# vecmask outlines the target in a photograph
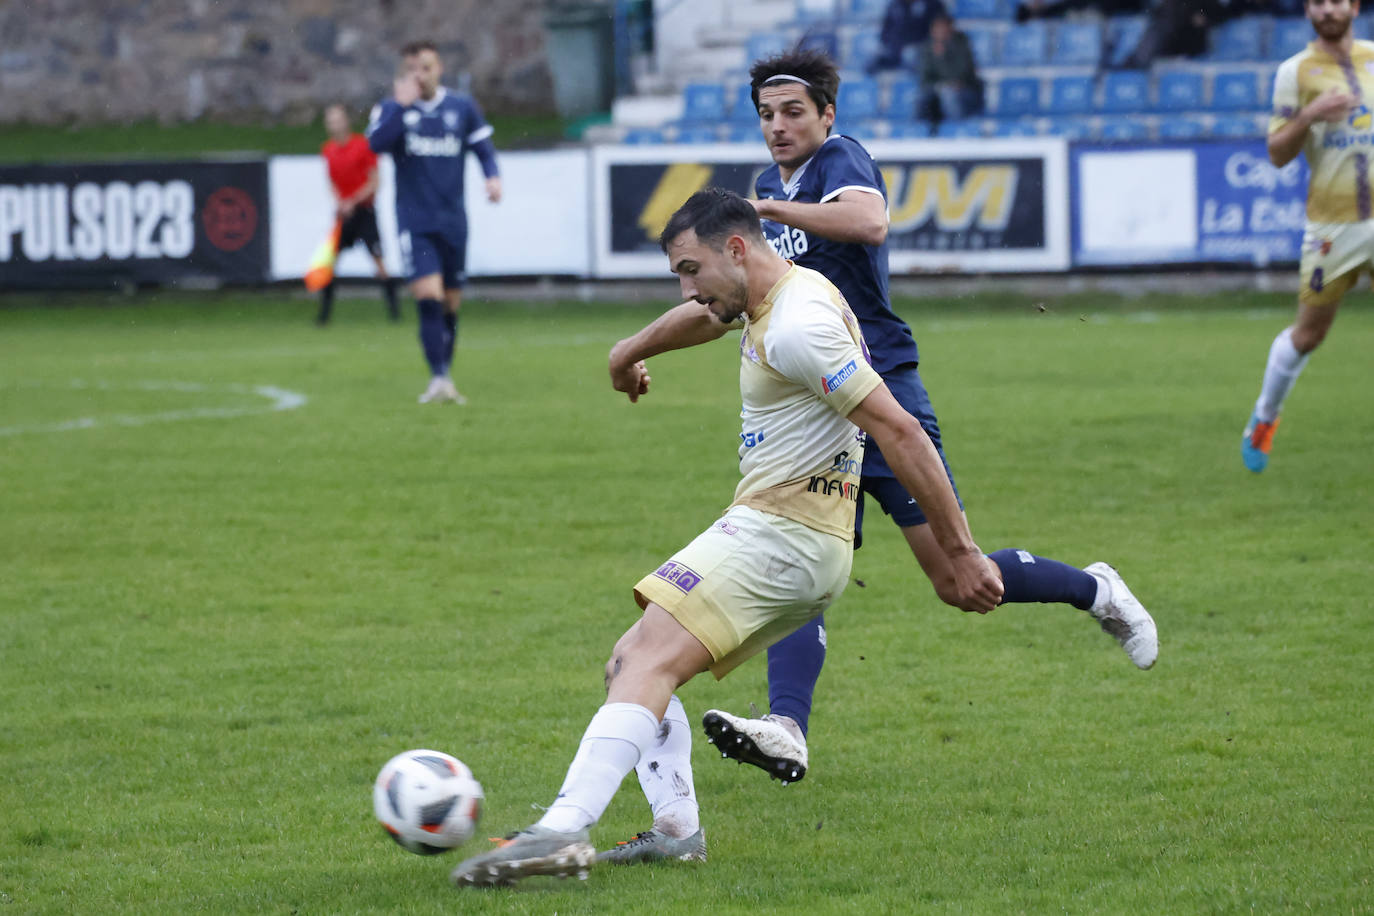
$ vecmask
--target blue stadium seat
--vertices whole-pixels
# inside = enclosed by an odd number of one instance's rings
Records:
[[[675,141],[682,144],[695,143],[714,143],[719,141],[718,127],[710,125],[700,124],[683,126],[679,128]]]
[[[972,19],[1002,19],[1008,17],[1008,11],[1001,0],[955,0],[949,5],[953,17],[957,20]]]
[[[1003,119],[995,122],[992,137],[1033,137],[1041,135],[1035,121],[1026,119]]]
[[[1216,117],[1210,134],[1215,137],[1240,138],[1260,137],[1264,135],[1264,131],[1259,127],[1256,117],[1244,115],[1227,115]]]
[[[877,81],[872,79],[841,82],[836,99],[836,113],[848,123],[863,119],[877,118],[880,111],[880,90]]]
[[[757,129],[758,121],[758,114],[753,102],[750,84],[746,82],[736,85],[728,113],[730,122],[749,125],[753,129]]]
[[[774,56],[788,50],[791,44],[787,37],[775,31],[751,34],[746,42],[744,66],[746,70],[756,61],[765,58]]]
[[[1101,25],[1095,22],[1062,22],[1055,28],[1048,62],[1054,65],[1065,66],[1083,65],[1096,66],[1101,61],[1103,54],[1103,34]]]
[[[1114,71],[1107,74],[1103,81],[1103,97],[1099,110],[1109,113],[1132,113],[1146,110],[1150,106],[1148,74],[1138,71]]]
[[[1071,140],[1081,140],[1090,138],[1092,134],[1092,124],[1087,118],[1075,117],[1054,117],[1044,120],[1045,133]]]
[[[1003,38],[1001,60],[1002,65],[1010,67],[1021,66],[1039,66],[1047,64],[1048,52],[1048,25],[1042,21],[1031,21],[1010,27]]]
[[[1175,115],[1162,119],[1159,128],[1159,140],[1190,140],[1202,138],[1208,135],[1207,125],[1199,118]]]
[[[1269,57],[1274,60],[1283,60],[1303,50],[1315,37],[1313,28],[1309,20],[1304,17],[1286,17],[1274,20],[1269,45]]]
[[[840,45],[838,36],[833,29],[823,28],[808,29],[796,42],[799,47],[808,50],[822,51],[833,60],[840,60]]]
[[[1092,111],[1095,87],[1093,78],[1088,76],[1059,76],[1052,79],[1048,112],[1055,115],[1088,113]]]
[[[1358,40],[1369,40],[1374,39],[1374,16],[1364,15],[1357,17],[1353,25],[1353,36]]]
[[[1255,73],[1247,70],[1218,73],[1214,76],[1211,103],[1212,109],[1226,111],[1250,110],[1264,107],[1259,100],[1258,83]]]
[[[862,142],[881,139],[887,133],[887,126],[884,121],[873,119],[857,119],[846,116],[842,123],[838,122],[835,126],[833,133],[844,134]]]
[[[969,41],[975,62],[979,68],[998,66],[1000,62],[1000,43],[997,31],[991,29],[973,28],[962,28]]]
[[[838,4],[840,13],[843,18],[850,21],[878,21],[882,19],[888,0],[839,0]]]
[[[1032,77],[1012,77],[1001,80],[996,95],[996,107],[991,113],[996,116],[1006,118],[1034,114],[1040,112],[1040,79]]]
[[[843,49],[837,62],[843,67],[855,70],[863,71],[881,52],[880,33],[875,29],[864,28],[855,32]]]
[[[649,145],[663,143],[665,139],[662,131],[656,128],[633,128],[628,130],[622,141],[624,144],[635,145]]]
[[[684,109],[682,119],[683,123],[715,123],[720,121],[725,113],[725,91],[721,85],[713,83],[694,83],[686,86],[684,90]]]
[[[1098,133],[1099,138],[1106,142],[1133,142],[1146,141],[1150,139],[1150,130],[1149,125],[1139,118],[1131,117],[1103,117]]]
[[[1157,83],[1157,108],[1167,111],[1185,111],[1202,109],[1204,105],[1204,81],[1201,73],[1192,71],[1169,71],[1161,74]]]
[[[985,135],[983,121],[979,119],[944,120],[938,125],[936,137],[944,138],[964,138],[981,137]]]
[[[1106,55],[1108,66],[1119,67],[1136,48],[1146,28],[1147,20],[1144,15],[1112,17],[1108,22],[1107,50]]]
[[[1255,61],[1264,60],[1264,32],[1269,19],[1263,16],[1247,15],[1226,21],[1211,29],[1209,36],[1210,49],[1208,55],[1209,59],[1217,61]]]
[[[909,120],[904,122],[894,123],[891,128],[889,135],[890,139],[926,139],[930,137],[932,128],[931,124],[925,121]]]
[[[742,143],[761,144],[763,140],[760,128],[756,122],[751,124],[737,121],[727,125],[726,140],[733,143]]]
[[[895,80],[889,87],[887,101],[881,112],[883,117],[897,122],[912,120],[918,115],[916,110],[920,93],[920,85],[916,80],[908,78]]]

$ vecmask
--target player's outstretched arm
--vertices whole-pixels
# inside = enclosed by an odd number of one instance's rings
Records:
[[[734,326],[721,323],[705,306],[692,299],[669,310],[637,333],[616,343],[609,353],[609,370],[614,390],[626,392],[633,403],[641,395],[647,393],[650,379],[642,361],[670,350],[686,348],[718,339]]]
[[[765,199],[751,200],[761,218],[773,220],[832,241],[870,245],[881,245],[886,238],[889,224],[886,202],[879,194],[859,190],[846,190],[833,199],[824,203],[812,203]]]
[[[954,603],[963,610],[984,613],[991,612],[1000,602],[1003,591],[1002,583],[993,563],[987,559],[974,541],[937,451],[920,424],[902,408],[884,384],[880,384],[848,415],[848,419],[860,428],[877,443],[899,481],[915,499],[927,517],[937,542],[952,564],[955,574],[958,600]]]

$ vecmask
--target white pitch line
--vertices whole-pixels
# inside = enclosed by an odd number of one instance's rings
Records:
[[[0,436],[80,430],[109,426],[133,427],[157,423],[210,418],[228,418],[297,409],[309,401],[305,394],[269,385],[252,386],[231,384],[216,386],[190,382],[166,381],[150,381],[115,384],[74,379],[64,385],[25,382],[0,385],[0,389],[7,388],[34,390],[60,387],[72,390],[129,391],[171,391],[181,393],[223,393],[253,395],[267,399],[267,405],[236,407],[204,407],[139,414],[118,414],[78,418],[48,423],[0,427]]]

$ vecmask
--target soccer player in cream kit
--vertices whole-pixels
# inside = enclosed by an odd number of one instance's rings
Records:
[[[394,162],[396,213],[404,269],[418,306],[422,349],[432,377],[419,402],[465,402],[450,377],[466,270],[467,219],[464,204],[464,165],[468,151],[476,155],[485,175],[488,201],[499,202],[502,191],[491,130],[476,102],[469,95],[439,85],[442,68],[436,47],[430,42],[412,42],[402,50],[405,73],[395,81],[393,98],[385,99],[374,108],[366,135],[373,152],[390,154]]]
[[[1352,25],[1359,12],[1358,0],[1308,0],[1305,11],[1316,32],[1316,40],[1279,66],[1274,85],[1273,112],[1266,143],[1272,164],[1281,168],[1304,152],[1310,169],[1305,228],[1301,255],[1298,316],[1272,342],[1263,376],[1261,390],[1242,435],[1241,456],[1245,467],[1256,474],[1266,469],[1282,406],[1297,378],[1330,329],[1342,300],[1364,271],[1374,272],[1374,119],[1374,42],[1353,40]]]

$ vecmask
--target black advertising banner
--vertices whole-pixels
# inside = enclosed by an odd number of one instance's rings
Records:
[[[212,162],[121,163],[0,166],[0,289],[173,283],[179,281],[246,284],[262,283],[268,278],[269,242],[266,162],[260,161]]]
[[[1066,146],[1059,140],[1030,140],[1011,144],[996,141],[964,142],[871,143],[869,147],[887,184],[890,220],[888,238],[891,267],[895,273],[937,270],[975,271],[1064,270],[1068,267]],[[752,147],[735,145],[598,151],[598,197],[592,206],[601,212],[597,273],[603,276],[654,276],[667,270],[656,239],[672,213],[693,192],[707,186],[720,186],[751,197],[755,178],[767,164]]]

